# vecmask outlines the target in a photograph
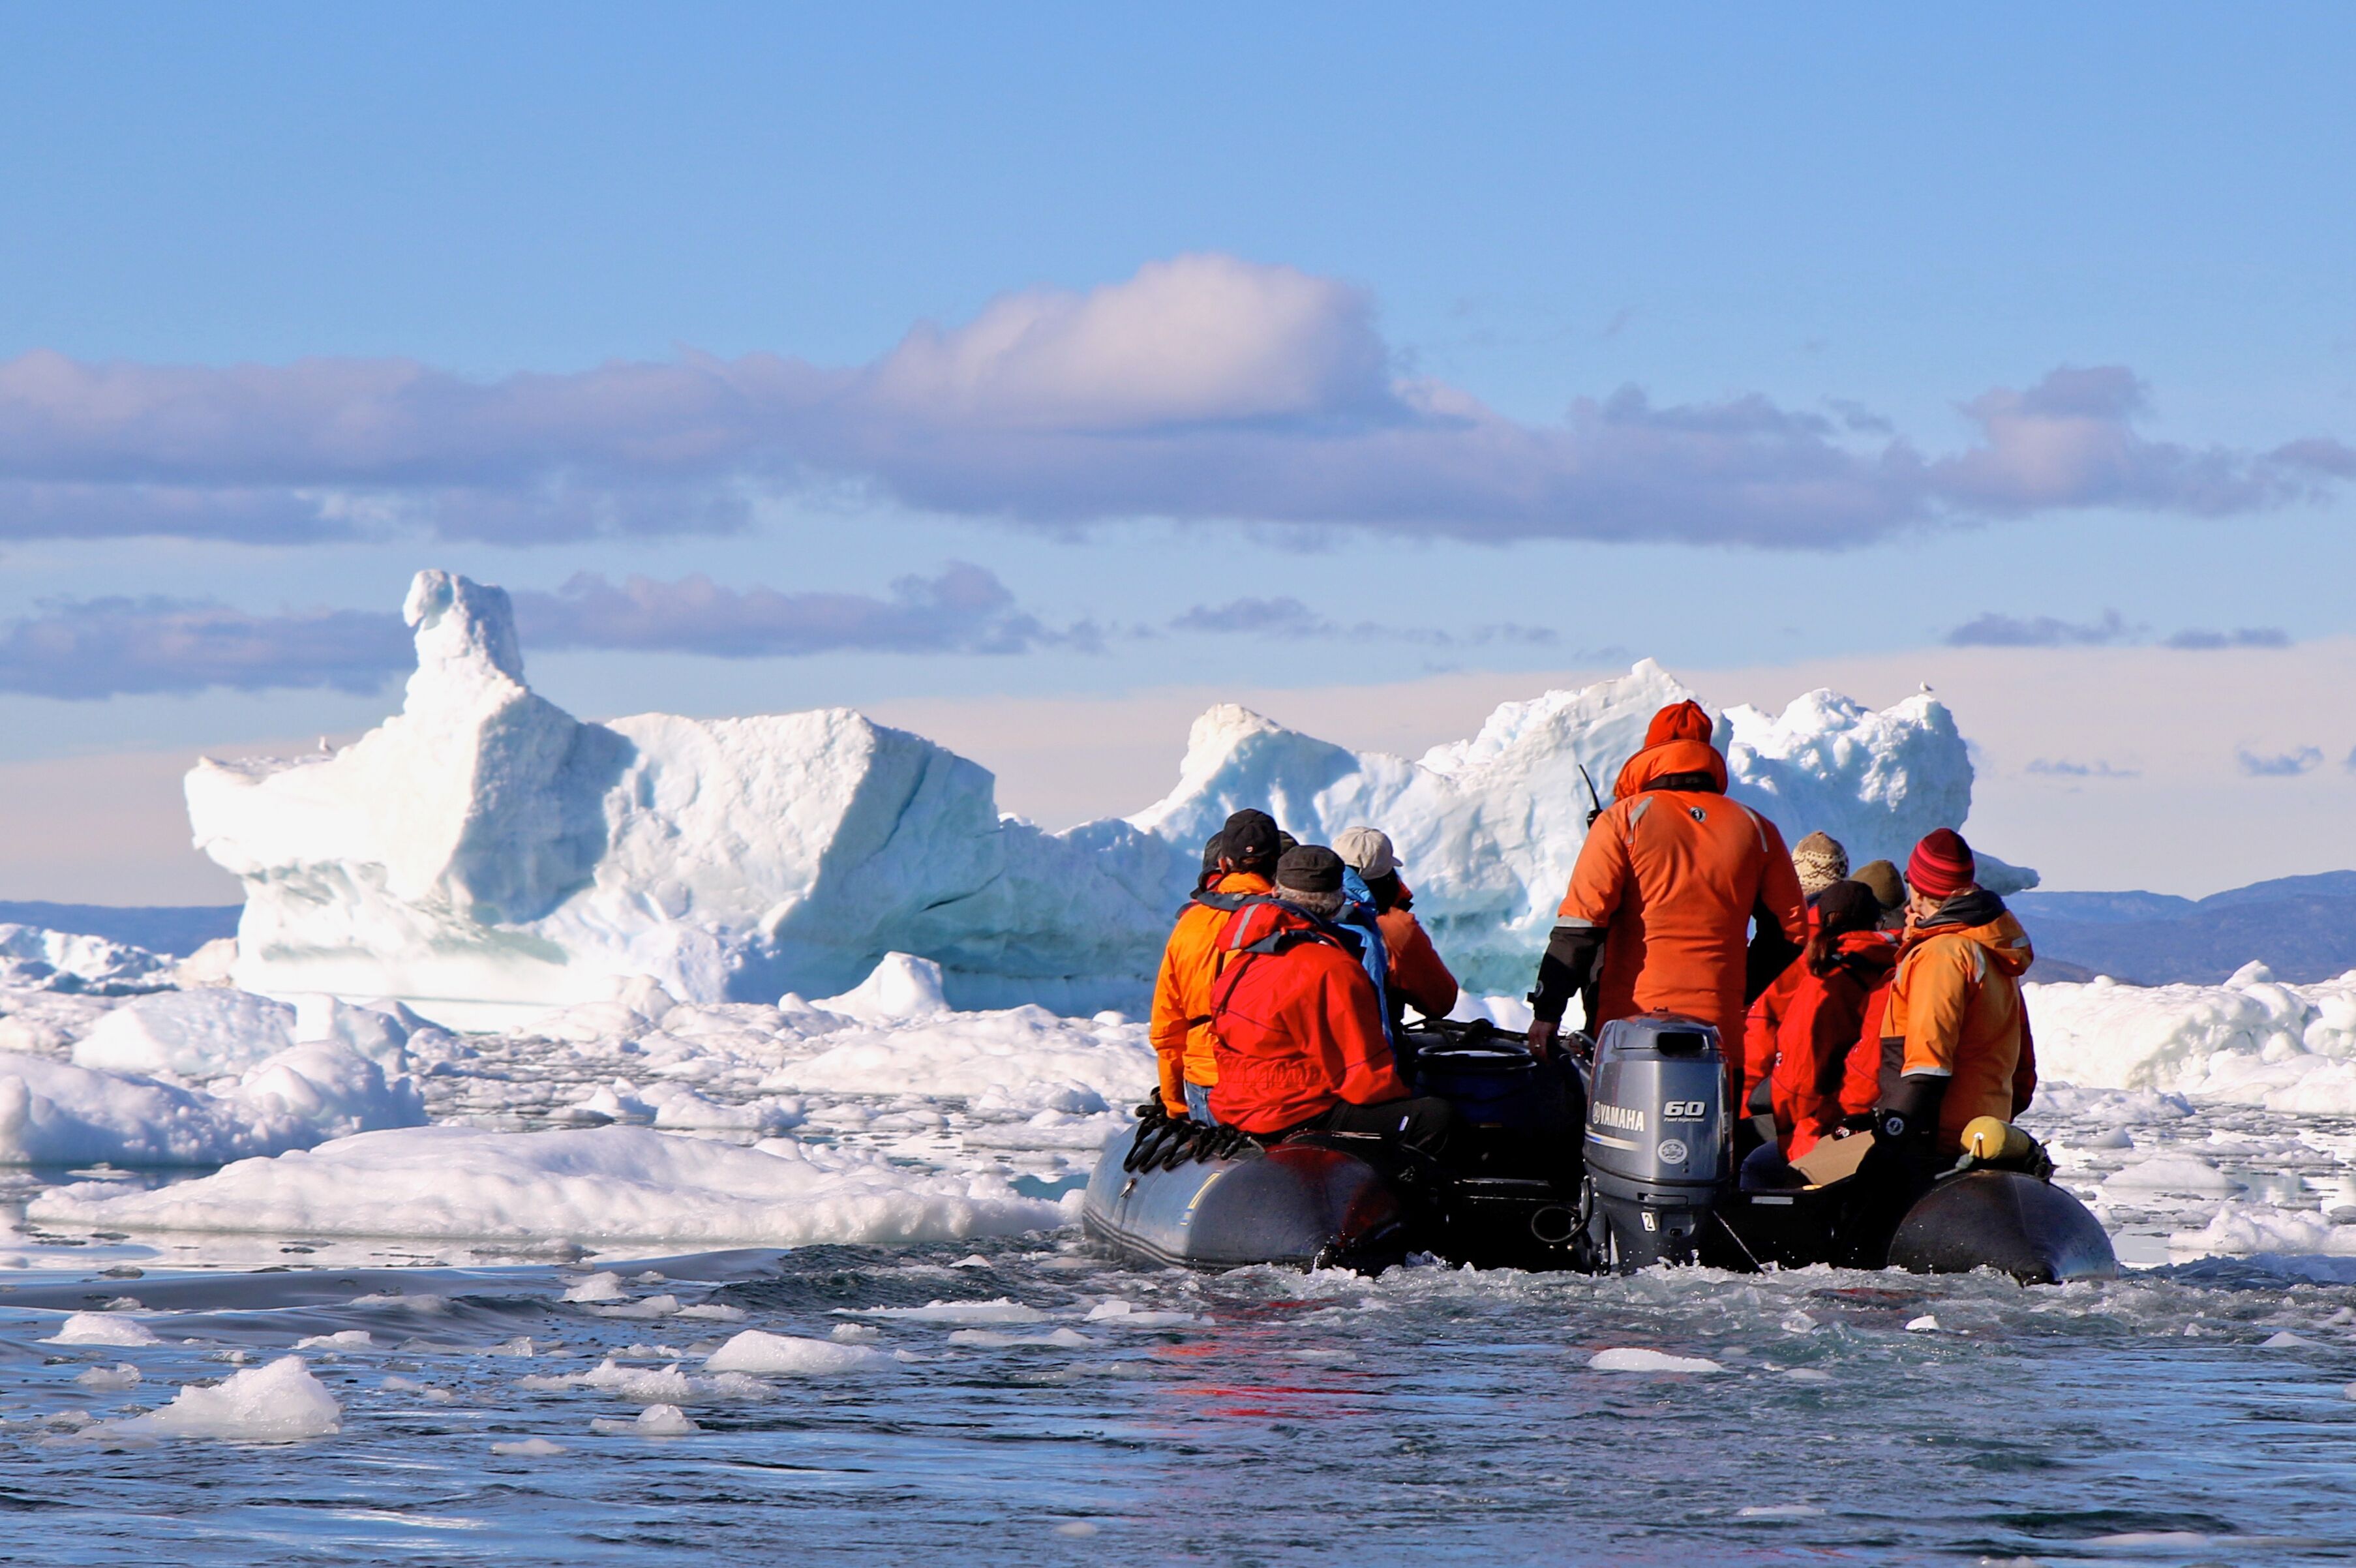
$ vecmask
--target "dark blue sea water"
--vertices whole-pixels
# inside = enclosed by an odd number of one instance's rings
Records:
[[[272,1264],[189,1269],[120,1240],[42,1251],[0,1291],[0,1559],[53,1563],[2326,1563],[2356,1553],[2356,1287],[2327,1262],[2211,1262],[2037,1291],[2001,1281],[1809,1273],[1747,1279],[1690,1272],[1603,1281],[1407,1268],[1376,1280],[1255,1270],[1214,1278],[1116,1267],[1066,1237],[908,1251],[828,1248],[677,1259],[402,1267],[398,1251],[285,1252]],[[108,1434],[105,1423],[289,1350],[298,1339],[355,1330],[372,1341],[299,1352],[343,1411],[337,1434],[279,1444]],[[637,1416],[647,1391],[562,1382],[599,1367],[703,1376],[703,1356],[743,1328],[862,1342],[908,1357],[866,1375],[766,1378],[757,1397],[689,1394],[682,1436],[597,1430]],[[68,1312],[115,1303],[160,1337],[152,1347],[45,1345]],[[1599,1371],[1590,1360],[1606,1348],[1647,1348],[1717,1364],[1720,1371]],[[619,1301],[561,1300],[594,1266],[625,1274]],[[1108,1299],[1194,1321],[1135,1328],[1101,1316]],[[732,1308],[743,1318],[608,1316],[675,1305]],[[562,1452],[501,1455],[494,1447],[536,1437]]]

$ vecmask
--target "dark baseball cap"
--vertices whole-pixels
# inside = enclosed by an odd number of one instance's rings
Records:
[[[1333,893],[1342,889],[1344,866],[1339,854],[1323,845],[1301,845],[1285,853],[1278,864],[1275,884],[1280,889],[1312,893]]]
[[[1276,823],[1267,812],[1247,808],[1231,814],[1220,833],[1222,857],[1236,865],[1265,865],[1276,860],[1280,852],[1280,834]]]

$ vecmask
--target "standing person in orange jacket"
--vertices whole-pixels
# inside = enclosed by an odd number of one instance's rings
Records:
[[[1274,821],[1265,812],[1247,809],[1231,814],[1216,841],[1216,870],[1210,872],[1174,923],[1158,973],[1149,1033],[1157,1056],[1161,1098],[1167,1114],[1210,1122],[1209,1087],[1216,1081],[1217,1070],[1210,1033],[1211,987],[1216,970],[1219,942],[1242,899],[1269,893],[1280,837]]]
[[[1218,1122],[1265,1137],[1308,1130],[1371,1133],[1436,1155],[1443,1150],[1453,1125],[1453,1111],[1444,1099],[1412,1097],[1398,1073],[1383,1027],[1375,987],[1355,949],[1355,936],[1330,923],[1344,903],[1342,859],[1330,848],[1308,844],[1287,853],[1278,864],[1273,899],[1249,905],[1233,922],[1223,942],[1210,1019],[1219,1073],[1209,1098]]]
[[[1458,983],[1411,911],[1413,895],[1400,878],[1401,867],[1388,834],[1372,827],[1357,826],[1337,833],[1333,847],[1346,865],[1356,871],[1373,898],[1389,961],[1388,993],[1395,1015],[1403,1002],[1429,1019],[1443,1018],[1454,1008],[1459,993]]]
[[[1878,929],[1880,908],[1870,888],[1845,879],[1820,891],[1811,909],[1815,929],[1802,959],[1792,967],[1797,978],[1778,1022],[1771,1090],[1779,1145],[1785,1158],[1796,1158],[1839,1129],[1846,1117],[1840,1095],[1854,1060],[1879,1063],[1881,1015],[1899,954],[1896,941]]]
[[[1687,702],[1661,710],[1649,725],[1645,746],[1624,766],[1614,787],[1614,803],[1595,821],[1579,856],[1531,996],[1534,1017],[1528,1042],[1541,1056],[1549,1051],[1570,995],[1591,985],[1590,1030],[1618,1018],[1662,1010],[1715,1026],[1730,1058],[1730,1093],[1736,1092],[1746,1007],[1795,957],[1806,937],[1804,898],[1782,834],[1769,820],[1726,797],[1726,762],[1710,742],[1711,720],[1697,703]]]
[[[1950,1161],[1961,1151],[1964,1127],[1983,1115],[2010,1122],[2030,1103],[2036,1086],[2034,1052],[2019,980],[2034,960],[2029,938],[1997,897],[1976,886],[1975,858],[1966,842],[1951,830],[1940,829],[1922,839],[1909,861],[1910,919],[1882,1025],[1884,1076],[1874,1135],[1899,1146],[1920,1167]]]

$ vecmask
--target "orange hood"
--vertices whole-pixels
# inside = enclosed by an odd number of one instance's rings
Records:
[[[1619,774],[1613,788],[1615,800],[1625,800],[1655,787],[1658,779],[1680,774],[1707,773],[1714,781],[1719,793],[1725,792],[1728,778],[1724,758],[1708,740],[1678,738],[1646,746],[1631,758]]]

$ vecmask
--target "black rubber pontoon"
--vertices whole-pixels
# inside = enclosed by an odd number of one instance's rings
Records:
[[[1140,1261],[1215,1270],[1269,1262],[1298,1267],[1343,1266],[1376,1270],[1397,1262],[1408,1251],[1404,1206],[1391,1184],[1369,1163],[1335,1148],[1299,1143],[1265,1150],[1248,1143],[1236,1154],[1123,1168],[1133,1144],[1125,1139],[1108,1145],[1084,1196],[1083,1224],[1087,1235]]]
[[[2051,1283],[2115,1276],[2118,1263],[2109,1237],[2090,1211],[2074,1196],[2047,1181],[2017,1170],[1979,1169],[1944,1176],[1908,1211],[1889,1244],[1888,1265],[1920,1273],[1962,1273],[1991,1267],[2026,1283]]]

